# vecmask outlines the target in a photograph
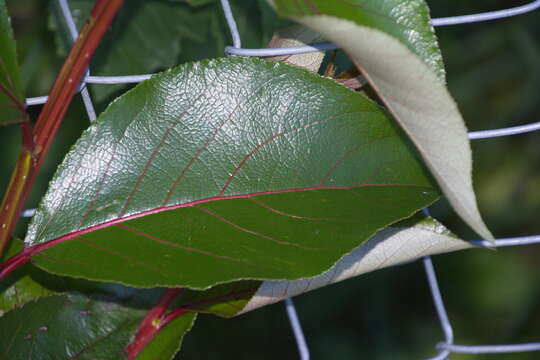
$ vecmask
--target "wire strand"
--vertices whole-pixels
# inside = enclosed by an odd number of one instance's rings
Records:
[[[286,308],[287,314],[292,328],[297,345],[299,352],[301,360],[309,360],[310,356],[309,351],[301,325],[293,302],[291,298],[288,298],[284,300]]]
[[[505,353],[528,352],[536,351],[540,351],[540,343],[509,344],[489,345],[482,345],[472,346],[466,345],[444,344],[438,344],[438,347],[444,349],[453,353],[474,354],[484,354]]]
[[[241,48],[241,40],[237,25],[230,5],[228,0],[221,0],[221,3],[226,20],[230,31],[234,48]]]
[[[535,123],[505,128],[496,129],[470,132],[468,133],[469,139],[474,140],[490,138],[506,136],[521,134],[540,130],[540,122],[535,122]]]
[[[438,283],[431,257],[428,256],[423,258],[423,262],[429,285],[436,310],[443,332],[445,336],[445,340],[447,344],[452,344],[454,337],[453,330],[446,311]],[[446,348],[444,351],[435,356],[435,359],[445,359],[448,355]],[[429,359],[434,360],[434,358]]]
[[[445,26],[463,24],[480,22],[489,21],[521,15],[535,10],[540,8],[540,0],[538,0],[524,5],[512,8],[495,11],[467,15],[438,18],[431,19],[432,26]]]
[[[64,19],[70,34],[70,39],[72,44],[77,39],[78,35],[78,31],[67,2],[67,0],[58,0],[59,5]],[[81,82],[81,94],[90,122],[94,121],[96,118],[96,112],[92,102],[91,96],[88,89],[85,85],[84,77]],[[85,77],[89,76],[90,72],[87,66]]]
[[[228,0],[221,0],[222,6],[230,29],[233,42],[233,47],[227,46],[224,52],[229,55],[242,56],[257,56],[255,57],[286,55],[314,52],[321,51],[314,45],[297,47],[293,48],[295,52],[288,52],[287,50],[292,48],[272,48],[273,51],[266,55],[265,49],[249,49],[241,48],[240,43],[240,36],[233,17],[231,8]],[[540,8],[540,0],[537,0],[522,6],[506,9],[488,12],[473,14],[439,18],[434,18],[430,20],[431,25],[437,27],[489,21],[521,15],[535,10]],[[326,43],[329,49],[337,49],[338,45]]]

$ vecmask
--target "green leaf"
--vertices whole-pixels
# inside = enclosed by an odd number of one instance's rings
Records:
[[[59,359],[116,360],[125,358],[125,348],[133,338],[147,310],[140,302],[121,300],[113,297],[99,296],[86,296],[79,294],[58,294],[41,298],[9,312],[0,318],[0,353],[5,359]],[[197,313],[188,313],[175,319],[161,329],[153,340],[140,354],[136,359],[172,359],[179,349],[184,335],[192,328]]]
[[[74,291],[83,292],[87,296],[106,298],[111,301],[129,303],[136,305],[137,311],[133,313],[134,319],[140,323],[142,319],[142,314],[155,304],[160,297],[163,289],[152,289],[142,290],[109,283],[98,283],[85,280],[62,277],[50,274],[38,268],[28,263],[18,269],[0,283],[0,317],[9,311],[17,308],[21,308],[30,301],[67,291]],[[144,350],[137,359],[172,359],[179,350],[183,336],[191,329],[197,313],[188,313],[174,320],[157,333],[155,338]],[[231,297],[230,290],[220,292],[220,288],[225,288],[219,286],[209,291],[206,297],[204,293],[194,292],[188,293],[186,300],[200,303],[199,307],[202,309],[215,307],[218,314],[220,309],[236,305],[236,313],[240,311],[249,299],[245,290],[244,301],[240,303],[238,299],[221,297]],[[9,249],[0,260],[4,261],[22,250],[24,244],[18,239],[12,239]],[[127,342],[123,344],[113,339],[109,342],[104,336],[101,347],[113,349],[125,347]],[[114,331],[128,331],[131,337],[134,333],[123,326]],[[19,311],[34,312],[34,307],[27,307]],[[253,290],[248,294],[252,296],[256,289],[252,284]],[[9,330],[3,329],[0,321],[0,332]],[[39,353],[47,353],[51,350],[43,351]],[[221,296],[217,299],[213,299],[217,296]],[[0,353],[2,348],[0,343]]]
[[[204,6],[194,7],[190,5],[201,5],[204,1],[191,1],[189,5],[182,1],[160,0],[126,1],[113,24],[101,43],[90,65],[91,75],[136,75],[156,72],[185,62],[223,56],[225,46],[230,44],[229,33],[219,1],[212,1]],[[263,1],[249,1],[238,0],[230,2],[237,19],[244,47],[265,47],[277,25],[284,23]],[[121,94],[126,85],[92,85],[91,89],[95,100],[99,103],[108,103],[111,97]],[[71,0],[69,4],[78,26],[82,26],[93,4],[94,0]],[[57,14],[56,19],[59,28],[64,30],[65,35],[60,44],[66,53],[65,45],[70,43],[62,17]]]
[[[219,285],[203,291],[189,290],[184,291],[182,296],[178,303],[180,307],[185,307],[201,313],[207,313],[229,318],[234,316],[241,312],[252,298],[262,283],[259,281],[235,281],[237,282]]]
[[[33,277],[31,273],[35,271],[39,274],[45,274],[46,277],[52,277],[56,278],[56,276],[48,274],[41,270],[34,267],[30,264],[25,264],[13,272],[8,278],[3,280],[0,284],[0,316],[5,312],[21,306],[31,300],[55,293],[38,283]],[[12,239],[6,253],[4,255],[2,262],[20,252],[23,247],[23,242],[18,239]]]
[[[10,20],[4,0],[0,0],[0,115],[0,125],[20,122],[26,120],[25,101],[22,91],[19,66],[17,60],[16,45],[11,26]]]
[[[184,335],[191,330],[197,317],[197,313],[194,312],[185,314],[173,320],[159,331],[157,336],[142,350],[136,358],[136,360],[153,360],[157,359],[164,360],[172,359],[180,349]]]
[[[240,314],[304,293],[373,271],[418,259],[425,256],[456,251],[473,247],[471,243],[461,240],[451,233],[441,224],[435,220],[419,215],[393,225],[380,231],[368,241],[343,258],[330,269],[319,276],[293,281],[266,281],[261,284],[257,291],[241,312],[236,314]]]
[[[22,240],[17,238],[13,237],[8,244],[8,245],[5,252],[0,256],[0,263],[5,261],[20,252],[24,249],[24,244]]]
[[[10,310],[23,307],[28,302],[44,297],[66,291],[76,291],[83,292],[87,296],[105,296],[124,302],[136,299],[138,306],[143,305],[145,309],[154,305],[160,297],[162,290],[158,289],[141,290],[114,284],[92,282],[87,280],[62,277],[50,274],[30,264],[25,264],[1,282],[0,291],[0,317]],[[258,288],[259,282],[244,281],[231,284],[217,286],[207,291],[184,291],[177,306],[188,306],[195,311],[209,313],[227,317],[233,316],[242,310]],[[179,350],[183,336],[192,328],[197,314],[193,312],[184,315],[174,320],[158,332],[157,336],[139,355],[136,359],[172,359]],[[18,239],[13,239],[8,250],[0,260],[4,261],[22,250],[24,244]],[[26,308],[22,311],[33,311]],[[0,324],[0,332],[4,331]],[[112,344],[110,346],[122,346]]]
[[[138,301],[148,306],[152,306],[157,300],[161,294],[162,289],[139,289],[127,287],[118,284],[95,282],[82,279],[77,279],[59,276],[48,273],[30,263],[26,263],[18,268],[5,279],[0,282],[0,316],[5,312],[22,306],[28,302],[46,296],[62,292],[75,291],[90,295],[100,294],[101,295],[112,296],[120,300],[126,300],[136,297]],[[23,247],[23,242],[19,239],[14,238],[10,243],[8,250],[4,255],[2,262],[20,252]]]
[[[134,334],[145,312],[144,310],[126,307],[106,299],[90,298],[75,294],[49,296],[27,304],[23,307],[9,312],[0,318],[0,327],[2,334],[0,338],[0,352],[4,358],[13,360],[24,359],[85,359],[116,360],[124,358],[124,348]]]
[[[438,197],[422,165],[384,111],[369,99],[330,80],[286,64],[232,57],[190,64],[170,70],[145,82],[115,101],[83,135],[59,168],[30,226],[26,240],[33,263],[50,272],[103,281],[112,281],[141,287],[164,286],[204,289],[217,284],[244,279],[294,279],[315,275],[325,270],[380,229],[412,214]]]
[[[62,277],[50,274],[30,264],[25,264],[14,272],[8,278],[3,280],[0,287],[0,317],[12,310],[24,312],[23,317],[28,313],[34,314],[34,307],[30,306],[24,307],[27,303],[53,294],[64,295],[58,292],[71,291],[84,292],[85,296],[95,298],[105,299],[109,302],[121,303],[129,309],[133,307],[133,324],[139,325],[145,312],[156,303],[162,293],[162,289],[148,289],[142,290],[109,283],[98,283],[85,280]],[[188,313],[176,319],[163,328],[137,359],[172,359],[180,348],[182,337],[191,329],[197,313]],[[135,331],[131,328],[126,328],[124,323],[115,324],[119,327],[113,328],[114,332],[125,332],[129,333],[120,340],[114,334],[110,338],[103,336],[98,347],[86,349],[91,353],[80,353],[81,359],[85,358],[94,359],[95,352],[102,348],[112,350],[117,349],[122,352]],[[22,241],[14,238],[6,255],[8,259],[22,248]],[[62,354],[44,347],[45,350],[39,349],[39,353],[53,353],[55,357]],[[3,324],[0,320],[0,332],[7,332],[10,327],[9,323]],[[204,299],[204,295],[198,294],[192,299]],[[45,302],[49,305],[43,305],[44,311],[49,306],[56,307]],[[62,334],[62,340],[70,340]],[[3,355],[2,345],[0,341],[0,351]],[[208,294],[214,297],[215,290]],[[95,335],[85,336],[90,340]],[[238,305],[238,312],[244,306]],[[65,354],[66,358],[73,355]],[[247,303],[247,298],[242,304]],[[223,303],[228,302],[224,298]],[[210,302],[205,306],[211,306]],[[107,314],[101,314],[102,318]],[[96,322],[102,321],[97,318]],[[231,299],[231,303],[235,300]]]
[[[320,0],[308,1],[302,1],[274,0],[275,5],[281,15],[294,18],[303,17],[307,18],[313,15],[326,15],[353,22],[359,25],[383,32],[398,40],[423,61],[436,73],[440,80],[444,81],[445,73],[442,55],[438,46],[433,27],[429,24],[429,9],[423,0],[357,0],[329,1]],[[324,36],[324,31],[316,27],[310,27]],[[351,40],[359,38],[355,36],[350,36]]]
[[[315,0],[295,2],[276,0],[275,4],[279,12],[310,28],[321,33],[324,37],[340,46],[348,53],[418,149],[446,197],[459,215],[484,239],[494,239],[479,214],[472,182],[472,157],[465,124],[454,101],[442,81],[443,71],[435,36],[429,22],[429,12],[423,0],[371,0],[363,1],[357,0],[337,1]]]

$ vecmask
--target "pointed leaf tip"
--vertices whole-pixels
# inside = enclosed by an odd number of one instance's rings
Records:
[[[493,237],[482,219],[478,209],[472,182],[472,159],[466,126],[456,105],[444,84],[444,68],[433,29],[429,22],[429,11],[424,1],[412,0],[362,1],[357,0],[333,2],[319,0],[292,4],[285,1],[276,1],[277,11],[320,33],[327,39],[336,43],[347,52],[415,145],[450,203],[463,220],[484,239],[493,241]]]

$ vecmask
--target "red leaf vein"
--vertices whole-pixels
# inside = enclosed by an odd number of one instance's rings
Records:
[[[296,243],[293,243],[277,239],[261,233],[245,228],[231,221],[216,213],[205,208],[194,205],[193,208],[197,209],[225,223],[233,227],[238,230],[276,243],[281,245],[292,246],[300,248],[306,250],[319,250],[321,249],[306,247]]]
[[[153,266],[140,261],[136,259],[126,255],[114,250],[101,246],[87,239],[79,238],[77,239],[86,244],[99,250],[110,254],[124,259],[129,262],[136,265],[144,267],[165,277],[165,272],[162,270]]]
[[[167,246],[173,247],[188,251],[193,252],[212,257],[239,262],[249,262],[244,259],[240,259],[222,255],[215,254],[207,251],[196,249],[178,244],[172,243],[141,231],[125,225],[123,224],[117,224],[116,226],[130,232]]]

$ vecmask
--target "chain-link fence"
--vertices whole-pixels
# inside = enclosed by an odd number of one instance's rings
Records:
[[[440,360],[447,359],[451,353],[485,354],[540,351],[540,342],[536,343],[485,345],[468,346],[455,344],[453,329],[444,306],[443,297],[440,291],[431,257],[424,257],[423,262],[434,303],[444,335],[444,341],[437,344],[438,354],[428,360]],[[330,43],[322,43],[314,45],[283,48],[246,49],[241,47],[241,37],[228,0],[221,0],[224,13],[234,45],[225,47],[225,54],[239,56],[254,56],[261,57],[270,56],[289,55],[326,50],[337,49],[337,45]],[[537,0],[522,6],[496,11],[469,15],[431,19],[431,23],[435,26],[445,26],[487,21],[514,16],[530,12],[540,8],[540,0]],[[87,88],[87,84],[120,84],[137,83],[150,78],[152,74],[121,76],[92,76],[88,69],[79,88],[89,120],[96,120],[96,115],[90,94]],[[469,132],[469,139],[474,140],[492,138],[520,134],[540,130],[540,122],[499,129]],[[286,309],[297,344],[301,360],[306,360],[310,358],[309,351],[303,331],[292,300],[288,298],[285,302]],[[479,240],[470,242],[481,247],[505,247],[540,243],[540,235],[520,237],[497,239],[494,244]],[[63,17],[73,42],[77,37],[78,32],[67,0],[57,0]],[[44,104],[47,100],[47,96],[25,99],[28,106]],[[35,209],[25,210],[23,216],[28,217],[33,216]]]

